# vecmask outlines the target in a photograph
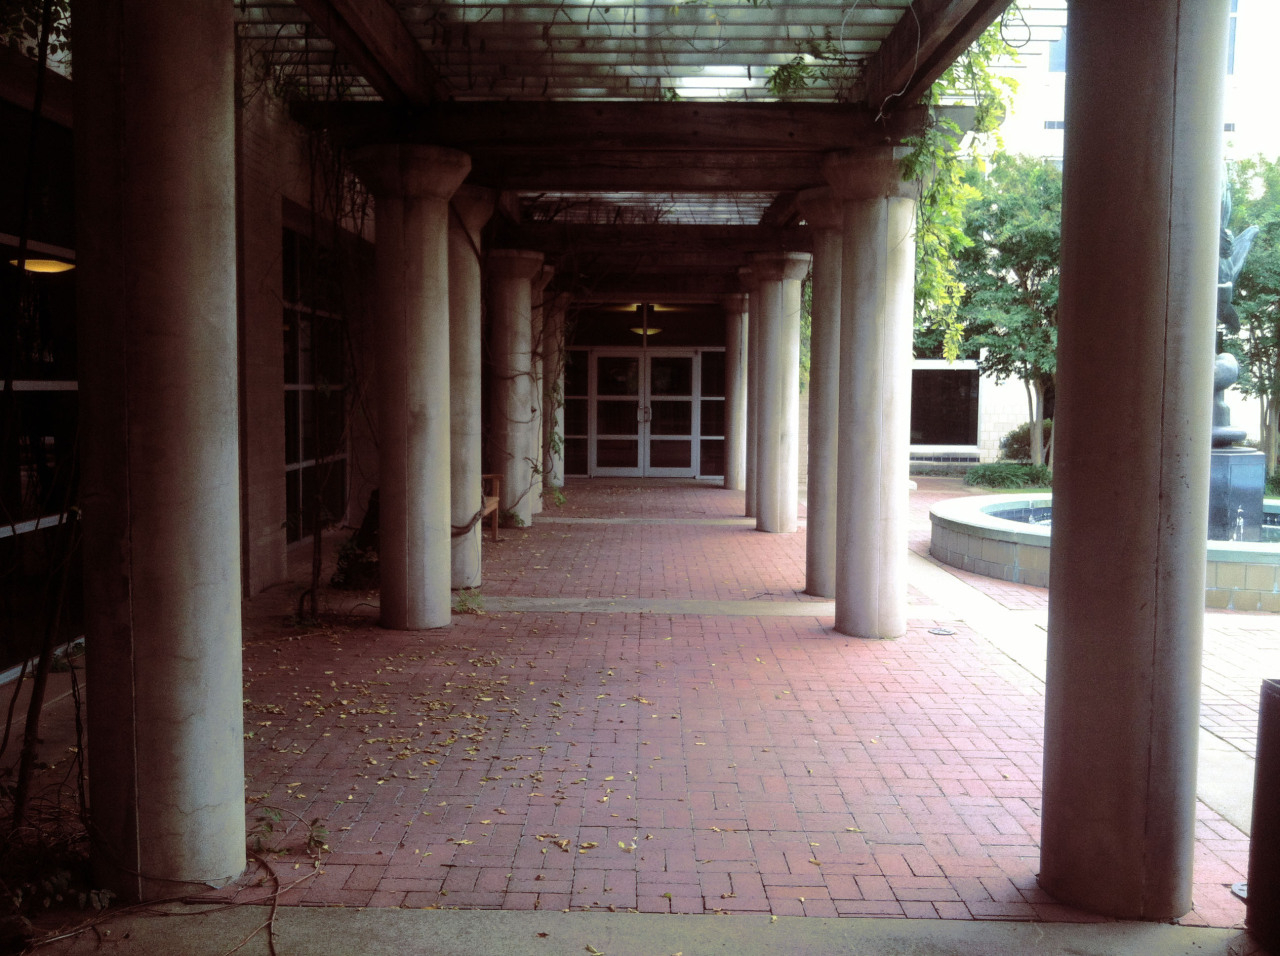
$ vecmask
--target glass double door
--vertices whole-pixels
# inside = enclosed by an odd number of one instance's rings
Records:
[[[697,365],[694,352],[593,352],[592,400],[593,424],[591,475],[625,476],[688,477],[697,475],[698,396]]]

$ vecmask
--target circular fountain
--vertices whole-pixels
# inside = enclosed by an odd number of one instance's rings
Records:
[[[1012,494],[961,497],[941,502],[931,508],[931,555],[945,564],[997,579],[1043,587],[1049,584],[1052,496],[1048,493]],[[1280,499],[1265,500],[1262,541],[1208,541],[1205,605],[1209,608],[1280,612]]]

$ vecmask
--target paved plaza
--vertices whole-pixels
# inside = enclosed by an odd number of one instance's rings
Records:
[[[1056,902],[1037,888],[1046,591],[977,577],[928,561],[928,506],[941,496],[967,493],[955,480],[922,478],[914,492],[909,633],[900,641],[872,642],[834,633],[832,603],[804,595],[804,534],[763,535],[743,515],[743,494],[692,481],[570,480],[562,506],[549,503],[531,526],[485,542],[483,596],[447,630],[393,633],[376,627],[376,593],[326,592],[323,622],[299,627],[292,619],[302,584],[279,585],[247,604],[244,648],[249,824],[280,816],[261,840],[263,865],[215,898],[347,906],[981,920],[1090,921],[1093,917]],[[1254,743],[1259,680],[1280,673],[1280,621],[1267,615],[1215,612],[1207,617],[1203,722],[1206,738],[1230,766],[1249,768]],[[1194,908],[1182,924],[1238,927],[1245,909],[1228,891],[1247,868],[1248,793],[1199,803]],[[328,848],[317,867],[304,851],[311,820],[328,830]]]

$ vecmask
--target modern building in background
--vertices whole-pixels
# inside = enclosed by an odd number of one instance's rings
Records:
[[[1008,432],[1030,420],[1025,388],[1016,379],[1000,383],[979,373],[977,362],[968,359],[949,363],[941,359],[918,357],[913,366],[912,462],[967,463],[997,459],[1000,441]],[[1068,40],[1066,0],[1029,0],[1019,4],[1019,16],[1005,22],[1005,39],[1018,50],[1018,60],[1000,66],[1018,85],[999,133],[999,147],[1009,153],[1048,158],[1061,164],[1064,153],[1067,50]],[[1280,5],[1271,0],[1231,0],[1223,133],[1224,152],[1228,161],[1262,155],[1273,160],[1280,156],[1280,123],[1276,122],[1273,94],[1276,78],[1274,38],[1280,34]],[[1233,389],[1227,393],[1234,423],[1255,440],[1260,434],[1259,403]]]

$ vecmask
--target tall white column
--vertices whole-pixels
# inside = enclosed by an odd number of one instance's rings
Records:
[[[533,489],[531,493],[531,508],[534,515],[541,513],[543,508],[543,497],[542,492],[546,477],[544,469],[546,454],[545,439],[546,435],[545,376],[547,347],[547,325],[546,290],[554,275],[554,268],[544,265],[533,281],[531,289],[532,395],[535,410],[528,439],[531,450],[531,467],[533,471]]]
[[[559,294],[544,301],[544,366],[543,419],[544,483],[554,489],[562,488],[565,480],[564,465],[564,395],[566,314],[569,302],[568,294]]]
[[[745,294],[726,296],[724,300],[726,344],[725,381],[725,463],[724,488],[730,490],[744,490],[746,467],[747,373],[748,302]]]
[[[801,283],[812,261],[809,253],[779,253],[754,255],[752,265],[759,301],[759,405],[757,441],[757,530],[776,533],[791,533],[798,529],[799,380],[800,322],[802,303]]]
[[[740,282],[747,297],[748,311],[747,325],[746,400],[745,469],[744,481],[745,489],[745,517],[757,516],[758,435],[759,385],[760,374],[758,368],[760,331],[759,312],[759,297],[754,271],[749,267],[741,267],[739,271]]]
[[[843,216],[829,188],[803,191],[798,198],[801,210],[814,236],[810,351],[807,484],[806,594],[830,598],[836,594],[836,560],[838,424],[840,385],[840,326]]]
[[[188,893],[198,884],[223,884],[237,877],[245,865],[237,366],[233,8],[223,0],[137,0],[128,3],[75,3],[76,120],[77,175],[79,344],[85,599],[94,883],[131,901]]]
[[[824,171],[843,207],[840,386],[836,526],[835,630],[848,635],[882,639],[899,637],[906,633],[910,392],[914,274],[915,183],[904,183],[892,149],[829,156]]]
[[[1124,919],[1172,920],[1191,908],[1200,676],[1220,199],[1222,113],[1228,0],[1072,3],[1066,122],[1058,381],[1055,427],[1054,523],[1051,555],[1041,885],[1060,901]]]
[[[459,188],[450,202],[448,262],[449,266],[451,461],[451,522],[455,529],[471,525],[469,531],[451,538],[451,587],[455,589],[480,587],[482,576],[482,523],[476,519],[482,505],[482,317],[481,230],[492,214],[496,197],[491,190],[465,185]]]
[[[376,205],[375,279],[376,283],[375,350],[379,458],[381,623],[384,627],[405,630],[447,626],[451,618],[450,330],[448,201],[470,170],[470,158],[455,150],[429,146],[390,145],[365,147],[352,156],[358,172],[374,194]]]
[[[492,344],[491,450],[492,470],[503,475],[500,509],[506,520],[518,526],[530,526],[533,514],[535,445],[533,427],[537,411],[534,393],[532,326],[532,281],[543,267],[542,253],[517,250],[491,250],[487,256],[493,331]]]

